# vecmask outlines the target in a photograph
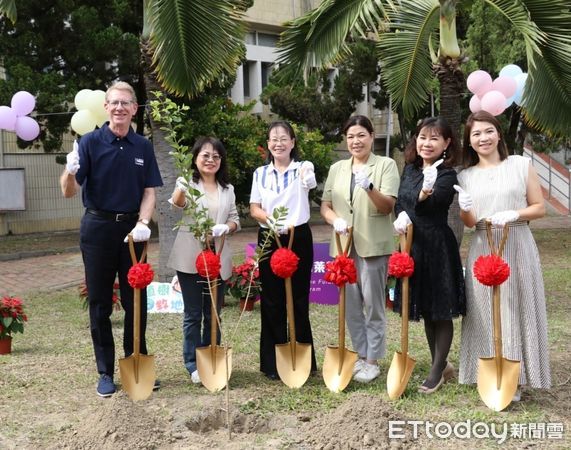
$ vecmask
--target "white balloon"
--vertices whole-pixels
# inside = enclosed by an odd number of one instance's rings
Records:
[[[96,117],[87,109],[83,109],[76,112],[72,117],[71,122],[71,126],[74,131],[80,135],[83,135],[89,132],[94,130],[97,124]]]
[[[90,92],[87,98],[87,107],[95,116],[106,115],[106,112],[104,107],[105,99],[105,92],[101,90],[97,90]]]
[[[78,111],[84,109],[89,109],[88,102],[89,97],[92,91],[91,89],[84,89],[82,90],[81,90],[76,94],[74,98],[74,102],[75,106]]]

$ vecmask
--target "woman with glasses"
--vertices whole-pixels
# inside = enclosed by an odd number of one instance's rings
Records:
[[[335,232],[346,234],[349,226],[353,227],[353,242],[349,255],[355,262],[358,275],[357,284],[346,284],[346,320],[354,349],[360,355],[354,370],[354,380],[367,383],[379,376],[380,372],[377,361],[385,355],[386,342],[385,333],[385,291],[387,276],[388,257],[394,251],[394,241],[391,220],[391,213],[395,204],[399,185],[399,174],[394,160],[373,154],[374,130],[372,123],[366,116],[357,115],[350,118],[342,128],[351,158],[337,162],[331,166],[325,185],[321,205],[321,214],[326,221],[333,226]],[[330,255],[335,258],[337,251],[333,234],[330,247]]]
[[[313,237],[308,223],[310,216],[308,192],[317,186],[313,164],[308,161],[299,161],[299,157],[294,130],[288,122],[276,121],[269,125],[268,135],[269,163],[256,169],[254,173],[250,201],[250,214],[259,223],[258,242],[261,246],[269,227],[276,228],[273,217],[274,208],[287,207],[287,217],[277,225],[282,245],[287,248],[289,239],[290,227],[294,227],[294,237],[292,249],[300,259],[298,268],[292,278],[296,340],[301,343],[308,343],[312,345],[312,372],[317,369],[311,328],[309,318],[309,297],[311,270],[313,262]],[[278,377],[276,362],[275,345],[288,342],[285,290],[284,280],[273,274],[269,262],[271,255],[277,248],[276,241],[271,239],[268,257],[260,261],[261,306],[260,370],[269,378],[275,381]]]
[[[226,151],[223,145],[218,139],[211,137],[202,137],[197,140],[192,149],[192,178],[188,180],[178,177],[170,202],[174,207],[182,209],[188,207],[187,194],[189,187],[202,193],[197,202],[208,211],[208,216],[215,224],[211,230],[213,239],[239,230],[240,224],[236,206],[234,188],[229,182],[227,167]],[[210,345],[211,303],[210,293],[205,279],[198,274],[195,263],[197,255],[204,249],[205,243],[199,241],[186,225],[181,225],[174,242],[167,266],[176,270],[182,294],[184,305],[183,336],[183,355],[184,363],[193,383],[200,383],[196,360],[196,347]],[[230,277],[232,268],[232,253],[227,238],[220,256],[221,260],[221,269],[220,276],[222,280],[217,287],[216,301],[218,313],[222,304],[224,293],[225,281]],[[192,218],[188,215],[183,215],[183,221],[189,225]],[[220,239],[214,239],[217,251],[220,245]]]

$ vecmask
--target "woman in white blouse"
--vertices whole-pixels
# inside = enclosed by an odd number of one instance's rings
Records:
[[[269,164],[257,168],[254,173],[250,201],[250,214],[260,225],[258,236],[258,244],[262,243],[268,228],[267,222],[271,220],[275,207],[286,206],[288,213],[280,228],[282,246],[287,247],[290,227],[295,227],[292,249],[300,259],[298,268],[292,278],[296,340],[301,343],[308,343],[312,345],[312,371],[317,370],[309,314],[309,296],[311,272],[313,261],[313,238],[308,222],[310,217],[309,190],[316,187],[313,163],[298,161],[295,133],[290,124],[284,121],[276,121],[269,125],[268,136]],[[278,248],[274,238],[267,257],[260,262],[261,306],[260,369],[269,379],[278,380],[275,352],[275,345],[286,343],[288,339],[284,280],[273,274],[269,264],[270,256]]]

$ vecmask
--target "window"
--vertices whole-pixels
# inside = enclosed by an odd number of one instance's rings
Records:
[[[276,47],[276,46],[278,39],[278,35],[268,34],[262,33],[258,33],[258,44],[259,46],[272,47]]]

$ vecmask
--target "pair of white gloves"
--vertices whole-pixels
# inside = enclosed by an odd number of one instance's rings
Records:
[[[495,213],[489,218],[493,226],[503,226],[508,223],[513,222],[518,220],[520,216],[518,212],[514,210],[506,210]],[[471,196],[458,185],[454,185],[454,189],[458,192],[458,200],[460,208],[464,211],[467,212],[471,211],[473,206],[473,201]]]
[[[66,169],[68,173],[72,175],[76,175],[80,167],[78,149],[78,145],[77,140],[74,140],[73,147],[72,151],[66,155]],[[145,224],[141,222],[138,222],[129,234],[131,234],[134,242],[141,242],[148,241],[151,235],[151,231],[149,227]],[[123,242],[128,242],[128,236],[126,236]]]
[[[213,226],[212,225],[211,230],[213,237],[219,237],[230,232],[230,227],[226,224],[217,224]],[[175,187],[185,193],[188,192],[188,184],[184,177],[178,177],[175,184]]]

